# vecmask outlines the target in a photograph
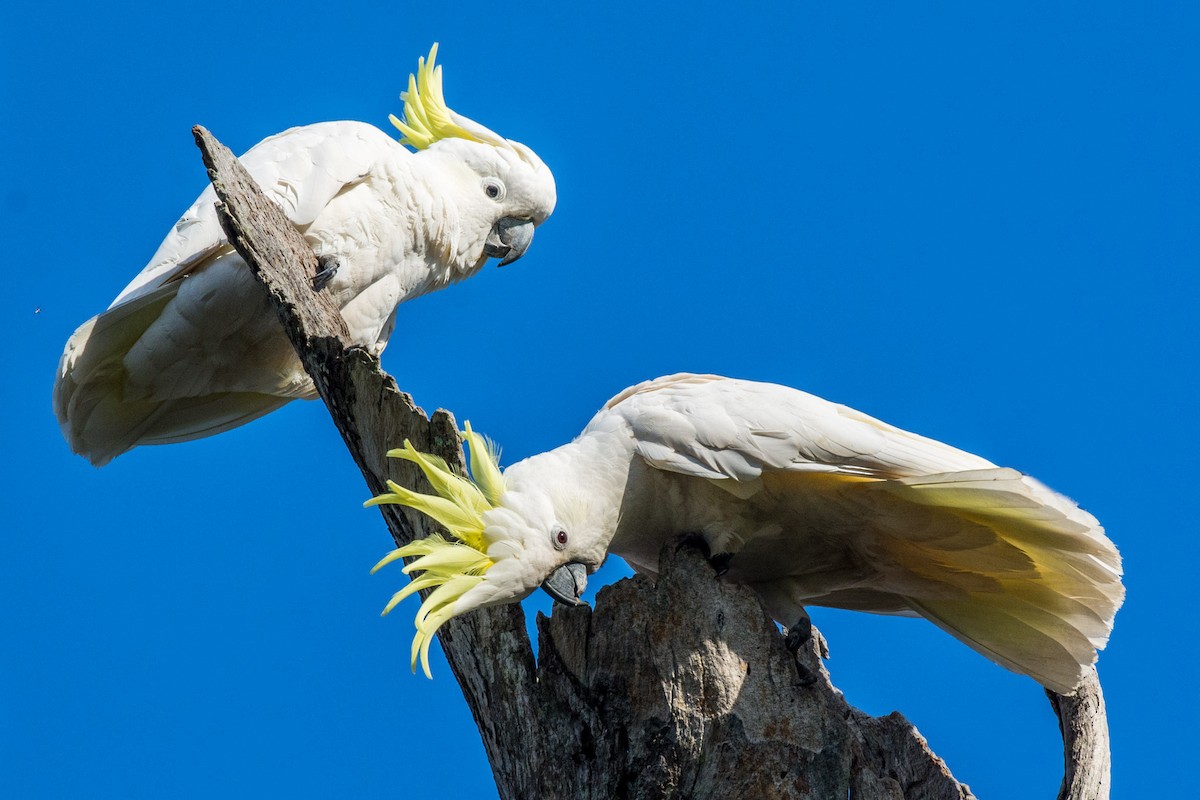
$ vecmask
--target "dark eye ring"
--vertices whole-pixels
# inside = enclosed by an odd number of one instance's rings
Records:
[[[566,547],[569,539],[569,536],[566,530],[562,528],[557,528],[553,535],[554,546],[560,550]]]

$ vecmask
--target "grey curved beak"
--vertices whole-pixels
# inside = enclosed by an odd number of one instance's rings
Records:
[[[483,252],[486,257],[500,258],[499,266],[504,266],[515,261],[525,254],[533,238],[535,225],[532,220],[504,217],[496,222],[485,241]]]
[[[587,571],[585,565],[577,562],[571,562],[557,569],[543,581],[541,588],[557,601],[569,606],[585,605],[579,598],[586,589],[587,577]]]

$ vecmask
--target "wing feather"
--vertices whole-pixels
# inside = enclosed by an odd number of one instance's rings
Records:
[[[902,430],[860,412],[801,391],[777,385],[729,379],[710,375],[677,374],[641,384],[613,398],[601,413],[623,416],[632,430],[638,454],[656,468],[696,477],[749,481],[772,469],[825,472],[884,478],[899,478],[995,467],[990,461],[942,443]]]
[[[786,387],[709,376],[674,375],[631,388],[614,399],[592,424],[609,427],[617,416],[632,434],[634,451],[657,470],[735,487],[720,495],[688,495],[740,506],[721,517],[749,526],[722,542],[740,541],[729,567],[729,577],[754,585],[776,618],[789,625],[808,603],[887,613],[919,613],[988,657],[1061,693],[1074,688],[1105,643],[1124,595],[1119,554],[1094,517],[1032,478],[939,442],[899,429],[856,411]]]
[[[256,145],[239,159],[267,196],[278,202],[293,223],[302,229],[313,221],[325,206],[340,192],[365,178],[376,161],[397,151],[408,152],[397,142],[375,127],[362,122],[340,121],[296,127],[270,137]],[[228,245],[215,211],[216,195],[210,184],[177,222],[144,268],[116,298],[110,308],[132,301],[186,273]]]

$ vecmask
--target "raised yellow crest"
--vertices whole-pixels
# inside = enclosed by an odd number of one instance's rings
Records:
[[[442,85],[442,67],[435,64],[438,44],[434,42],[427,60],[420,57],[416,74],[410,74],[407,91],[401,93],[401,98],[404,102],[404,120],[389,114],[390,121],[402,134],[401,143],[422,150],[439,140],[453,137],[496,145],[506,146],[508,142],[487,129],[455,113],[446,105]]]
[[[487,555],[488,543],[484,534],[483,514],[497,504],[504,491],[504,481],[498,465],[498,453],[489,440],[473,431],[468,421],[461,433],[469,448],[470,475],[463,476],[453,472],[442,458],[416,451],[406,439],[402,448],[392,450],[386,455],[416,463],[438,495],[429,495],[411,491],[389,480],[389,492],[366,501],[363,505],[396,504],[413,508],[429,516],[446,528],[452,538],[432,535],[391,551],[372,568],[372,573],[400,558],[415,557],[403,570],[405,575],[420,572],[405,588],[394,594],[381,615],[386,615],[405,598],[423,589],[434,589],[424,600],[415,618],[416,632],[412,646],[412,668],[415,673],[418,658],[427,677],[431,677],[428,659],[429,647],[438,628],[455,615],[455,602],[482,581],[494,562]]]

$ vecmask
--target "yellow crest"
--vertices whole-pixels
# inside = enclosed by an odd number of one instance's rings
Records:
[[[408,90],[400,94],[405,104],[403,120],[389,114],[390,121],[402,134],[401,143],[422,150],[439,140],[452,137],[496,145],[506,145],[506,141],[485,128],[456,114],[445,103],[442,86],[442,69],[434,63],[439,45],[434,43],[427,59],[419,58],[417,74],[409,76]]]
[[[415,673],[418,657],[427,677],[431,677],[428,659],[428,650],[437,629],[453,616],[456,600],[481,582],[493,562],[487,555],[488,543],[484,535],[483,513],[496,505],[504,491],[503,477],[498,467],[498,453],[490,442],[472,430],[468,421],[462,434],[469,447],[471,476],[465,477],[453,472],[442,458],[416,451],[406,439],[402,448],[389,451],[387,455],[416,463],[438,495],[429,495],[411,491],[388,480],[389,492],[366,501],[363,505],[396,504],[414,508],[439,522],[451,534],[452,540],[435,534],[395,549],[376,564],[371,573],[400,558],[415,557],[403,570],[404,574],[422,573],[392,597],[381,614],[386,615],[405,598],[423,589],[434,588],[422,603],[415,618],[416,632],[412,646],[412,667]]]

